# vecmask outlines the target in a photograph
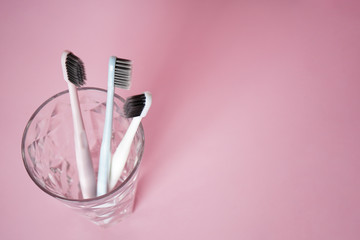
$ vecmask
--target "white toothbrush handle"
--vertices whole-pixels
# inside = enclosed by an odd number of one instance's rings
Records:
[[[108,192],[107,191],[110,165],[111,159],[111,146],[112,124],[113,109],[114,87],[114,82],[109,79],[108,89],[107,93],[106,112],[103,136],[100,152],[99,165],[97,185],[97,196],[100,196]]]
[[[131,123],[124,136],[122,140],[118,146],[112,158],[111,169],[109,188],[110,190],[115,186],[118,181],[120,177],[128,157],[131,148],[132,142],[137,130],[142,118],[141,116],[132,119]]]
[[[84,198],[91,198],[96,196],[96,182],[90,153],[86,133],[84,127],[83,120],[81,115],[78,97],[76,86],[70,83],[68,85],[73,119],[74,129],[74,140],[75,144],[76,160],[78,171],[81,190]]]

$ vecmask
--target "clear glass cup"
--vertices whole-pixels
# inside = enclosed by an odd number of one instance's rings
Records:
[[[39,188],[49,195],[59,200],[68,206],[78,211],[96,224],[102,226],[108,226],[121,220],[132,212],[133,208],[140,164],[144,148],[144,132],[141,124],[137,130],[125,168],[115,188],[106,194],[95,198],[87,199],[82,198],[77,171],[74,144],[72,115],[68,91],[66,90],[55,95],[44,102],[33,114],[27,124],[23,134],[21,149],[25,167],[30,177]],[[106,89],[86,87],[78,89],[80,105],[96,177],[97,175],[100,149],[102,139],[106,105]],[[125,134],[131,120],[123,117],[123,109],[124,99],[115,94],[114,99],[113,124],[111,145],[113,153]]]

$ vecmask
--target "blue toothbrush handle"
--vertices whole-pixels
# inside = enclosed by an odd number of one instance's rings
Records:
[[[112,127],[113,109],[114,87],[114,83],[113,79],[109,73],[108,85],[107,96],[106,109],[106,113],[104,126],[103,137],[100,151],[99,162],[98,178],[97,183],[97,197],[107,193],[107,190],[110,167],[111,155],[111,145]]]

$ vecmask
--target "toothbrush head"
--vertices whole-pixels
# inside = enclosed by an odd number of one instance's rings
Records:
[[[71,83],[78,87],[79,87],[85,84],[85,82],[86,78],[84,65],[81,59],[69,51],[64,51],[61,58],[62,65],[64,78],[68,83]]]
[[[135,95],[130,97],[126,99],[123,109],[124,109],[124,113],[126,118],[131,118],[140,116],[141,117],[145,117],[147,114],[151,105],[152,101],[152,96],[150,92],[144,92],[143,94]]]
[[[130,87],[131,73],[132,64],[131,66],[131,60],[124,59],[115,57],[116,56],[111,56],[109,62],[109,74],[114,80],[114,86],[120,88],[125,89],[129,89]]]

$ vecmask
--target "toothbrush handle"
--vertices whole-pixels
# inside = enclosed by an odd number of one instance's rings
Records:
[[[83,120],[81,115],[78,97],[77,91],[76,87],[72,84],[68,84],[72,112],[74,127],[74,138],[75,146],[76,160],[78,171],[81,190],[84,198],[90,198],[95,197],[96,185],[95,176],[94,172],[90,153],[86,133],[84,127]]]
[[[112,158],[111,169],[109,188],[110,190],[115,186],[118,181],[120,177],[127,160],[131,147],[133,139],[135,135],[142,118],[141,116],[133,118],[133,119],[129,127],[122,140],[118,146]]]
[[[106,112],[102,143],[100,148],[99,167],[98,173],[97,190],[97,197],[107,193],[108,180],[109,176],[109,171],[111,159],[111,143],[112,125],[113,107],[114,87],[113,80],[111,85],[109,84],[107,93]]]

